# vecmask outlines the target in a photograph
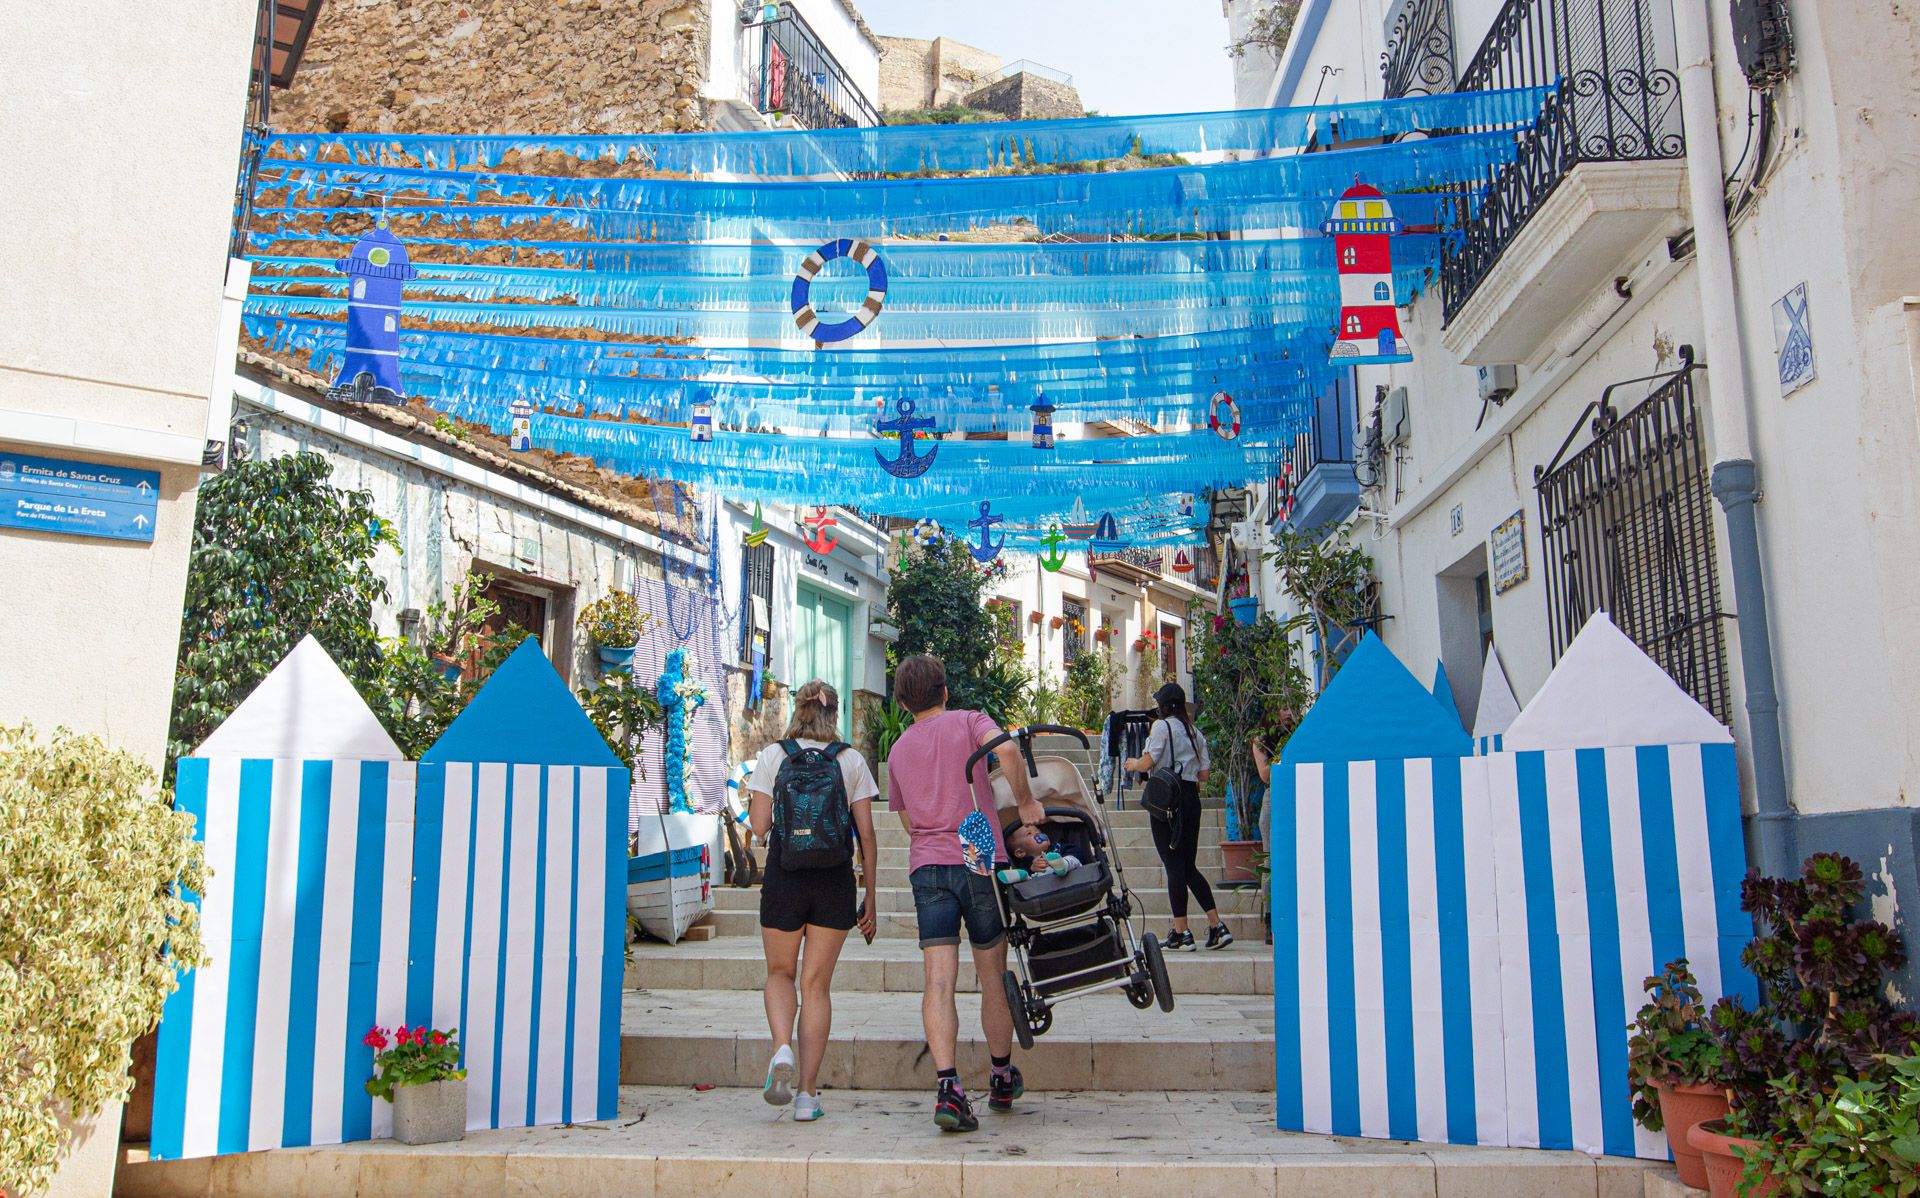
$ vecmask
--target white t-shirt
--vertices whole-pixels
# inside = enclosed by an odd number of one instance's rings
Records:
[[[1154,721],[1143,752],[1152,759],[1156,767],[1168,765],[1185,781],[1198,781],[1198,772],[1210,768],[1209,754],[1205,738],[1196,734],[1191,737],[1185,724],[1176,718],[1165,718]]]
[[[847,748],[837,758],[850,804],[878,798],[877,784],[862,755],[856,749]],[[754,768],[744,785],[747,790],[771,799],[780,767],[786,756],[779,740],[768,744],[757,756]],[[796,743],[803,748],[825,749],[829,742],[796,737]]]

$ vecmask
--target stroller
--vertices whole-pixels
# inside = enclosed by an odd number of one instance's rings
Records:
[[[1064,875],[1045,873],[1015,883],[994,883],[1015,964],[1002,976],[1019,1043],[1026,1050],[1051,1027],[1054,1004],[1107,989],[1121,989],[1136,1008],[1145,1010],[1157,1001],[1163,1011],[1173,1010],[1174,998],[1160,944],[1152,934],[1138,935],[1133,924],[1134,905],[1113,847],[1103,800],[1090,799],[1081,770],[1063,757],[1033,755],[1033,737],[1048,733],[1070,735],[1087,747],[1089,738],[1077,729],[1043,724],[1005,732],[977,750],[967,761],[967,776],[972,778],[974,766],[1000,744],[1016,739],[1026,763],[1030,788],[1047,815],[1043,828],[1060,850],[1083,863]],[[1021,823],[1011,787],[1001,773],[991,779],[999,821],[1004,835]]]

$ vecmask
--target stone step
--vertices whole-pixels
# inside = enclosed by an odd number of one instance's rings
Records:
[[[1137,1010],[1115,992],[1100,993],[1058,1004],[1052,1028],[1019,1058],[1029,1091],[1087,1090],[1272,1091],[1274,1087],[1273,1001],[1263,996],[1177,995],[1175,1011]],[[750,991],[650,990],[625,993],[621,1063],[622,1084],[760,1086],[772,1049],[761,996]],[[902,994],[835,992],[832,1042],[822,1067],[821,1084],[837,1089],[872,1090],[914,1089],[931,1085],[934,1070],[926,1053],[919,1003]],[[968,1083],[983,1082],[990,1063],[979,1027],[978,997],[960,999],[959,1065]]]
[[[1107,808],[1108,825],[1117,832],[1124,830],[1145,830],[1150,828],[1153,818],[1137,805],[1137,801],[1131,800],[1125,809]],[[1202,803],[1202,830],[1220,831],[1224,829],[1224,807],[1216,800],[1207,800]],[[888,809],[887,818],[876,821],[876,827],[884,829],[890,824],[892,829],[904,833],[904,828],[897,814]]]
[[[1122,849],[1143,849],[1149,856],[1155,852],[1151,827],[1143,823],[1136,826],[1120,826],[1112,829],[1112,846]],[[883,816],[875,820],[876,839],[883,853],[889,849],[905,850],[911,842],[907,831],[897,818]],[[1202,825],[1198,842],[1201,850],[1216,849],[1223,843],[1224,830],[1216,820]]]
[[[1158,890],[1164,892],[1166,885],[1165,873],[1156,856],[1146,853],[1122,858],[1121,863],[1127,884],[1135,892]],[[903,862],[896,865],[882,864],[879,870],[879,884],[884,887],[905,887],[909,885],[909,868]],[[1207,862],[1204,849],[1197,862],[1210,884],[1218,891],[1222,886],[1222,871],[1217,860],[1211,863]],[[1251,888],[1252,883],[1242,884]]]
[[[877,939],[895,939],[917,944],[918,928],[911,900],[896,908],[883,908],[878,924]],[[760,937],[757,902],[751,910],[715,911],[710,915],[717,937]],[[1264,942],[1264,927],[1258,913],[1224,913],[1220,916],[1239,941]],[[1163,935],[1166,929],[1167,916],[1151,914],[1140,931]],[[1196,937],[1204,936],[1204,921],[1195,912],[1190,926],[1196,928]]]
[[[1034,1195],[1164,1198],[1169,1194],[1297,1198],[1641,1198],[1642,1180],[1670,1176],[1672,1167],[1575,1153],[1407,1144],[1275,1131],[1270,1093],[1031,1093],[1007,1117],[982,1112],[979,1132],[946,1136],[933,1131],[929,1090],[825,1092],[826,1119],[802,1125],[763,1103],[757,1086],[697,1092],[684,1088],[623,1087],[615,1119],[567,1126],[471,1132],[460,1142],[415,1149],[389,1141],[154,1163],[140,1146],[123,1148],[115,1189],[118,1198],[204,1198],[232,1194],[301,1198],[387,1198],[618,1195],[669,1198],[845,1198],[1015,1198]]]
[[[759,888],[745,889],[722,888],[713,892],[716,915],[731,912],[760,910]],[[1260,914],[1259,895],[1255,890],[1227,890],[1215,887],[1215,900],[1221,912],[1256,915]],[[1169,915],[1171,911],[1169,897],[1164,888],[1151,890],[1134,886],[1132,893],[1136,910],[1152,919]],[[913,899],[910,887],[880,887],[877,892],[881,910],[885,912],[909,912],[913,910]]]
[[[670,946],[649,940],[634,946],[625,975],[628,988],[761,991],[765,978],[764,949],[758,937],[730,936],[707,943]],[[1272,952],[1257,938],[1239,939],[1226,950],[1171,953],[1166,958],[1176,994],[1271,994],[1273,982]],[[923,954],[912,940],[878,939],[869,946],[856,934],[845,943],[833,977],[833,992],[920,994],[924,984]],[[962,992],[977,993],[979,986],[969,953],[961,955],[959,985]]]
[[[1124,871],[1129,887],[1140,888],[1143,884],[1136,875],[1145,870],[1161,869],[1161,861],[1151,845],[1123,846],[1117,850],[1120,868]],[[1223,879],[1224,859],[1220,845],[1203,845],[1196,852],[1195,864],[1212,882],[1216,883]],[[878,852],[878,864],[881,869],[907,869],[909,865],[909,852],[906,845],[881,845]],[[764,848],[756,846],[756,859],[765,862]]]

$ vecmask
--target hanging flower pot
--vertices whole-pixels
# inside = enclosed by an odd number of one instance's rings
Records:
[[[1236,621],[1244,625],[1250,625],[1256,622],[1259,612],[1259,599],[1251,597],[1229,599],[1228,604]]]
[[[1050,618],[1050,628],[1056,631],[1061,629],[1065,622],[1064,617],[1056,615]]]
[[[598,657],[604,669],[616,671],[627,671],[631,669],[636,647],[632,645],[617,647],[601,645],[597,647]]]
[[[1030,612],[1028,618],[1031,625],[1036,626],[1040,625],[1044,619],[1044,614],[1038,611]]]

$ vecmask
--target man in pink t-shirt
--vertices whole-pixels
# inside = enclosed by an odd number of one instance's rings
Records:
[[[984,713],[946,709],[946,675],[940,659],[918,654],[900,663],[895,674],[895,697],[915,718],[888,754],[889,804],[898,811],[910,837],[909,865],[925,971],[922,1011],[927,1042],[937,1071],[936,1123],[946,1131],[972,1131],[978,1126],[956,1071],[958,1017],[955,999],[960,931],[964,924],[981,986],[981,1023],[993,1063],[988,1107],[1004,1113],[1025,1090],[1019,1070],[1012,1065],[1013,1018],[1000,979],[1006,968],[1005,930],[991,871],[1008,859],[984,760],[966,777],[966,760],[1002,732]],[[994,751],[1026,822],[1038,824],[1045,815],[1029,789],[1025,760],[1011,740]],[[983,874],[968,867],[969,843],[962,835],[962,824],[977,811],[989,826],[992,852]]]

